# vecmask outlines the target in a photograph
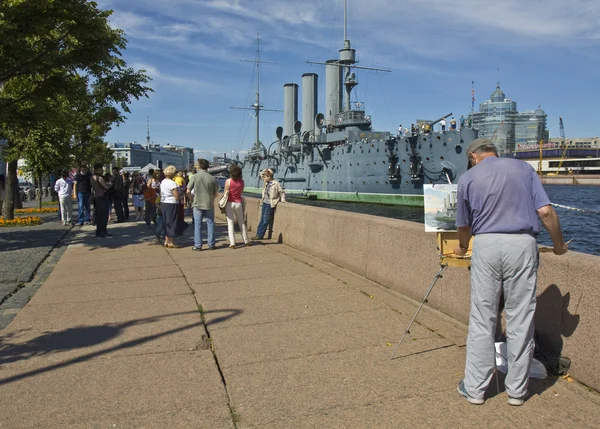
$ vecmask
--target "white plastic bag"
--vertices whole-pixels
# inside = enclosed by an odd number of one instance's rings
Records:
[[[508,369],[507,350],[507,344],[504,342],[495,342],[495,349],[496,365],[497,369],[503,373],[507,373]],[[530,369],[529,377],[537,379],[544,379],[548,377],[546,369],[542,363],[534,358]]]

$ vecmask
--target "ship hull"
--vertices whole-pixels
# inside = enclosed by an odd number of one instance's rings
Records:
[[[305,146],[302,151],[288,154],[284,151],[278,156],[267,156],[263,159],[246,159],[242,164],[246,192],[259,194],[262,188],[261,170],[271,168],[288,195],[301,196],[322,200],[373,203],[409,206],[423,206],[423,184],[447,184],[449,178],[454,184],[466,170],[467,160],[465,153],[468,144],[477,137],[476,131],[469,128],[442,133],[422,134],[410,137],[393,137],[370,140],[345,141],[337,144]]]

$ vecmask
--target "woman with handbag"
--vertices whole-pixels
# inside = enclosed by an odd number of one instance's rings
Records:
[[[242,195],[244,188],[244,182],[242,178],[242,169],[237,165],[233,165],[230,169],[230,178],[226,180],[223,197],[219,205],[225,202],[224,206],[227,219],[228,229],[228,233],[230,244],[229,249],[235,249],[235,245],[234,216],[236,219],[243,239],[246,246],[250,246],[247,234],[246,226],[244,220],[244,211]]]

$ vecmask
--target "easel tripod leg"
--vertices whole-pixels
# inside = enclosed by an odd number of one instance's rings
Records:
[[[410,329],[415,320],[422,308],[428,301],[428,297],[433,289],[438,279],[442,278],[442,274],[447,265],[441,263],[440,269],[434,278],[429,288],[425,294],[416,312],[405,331],[403,336],[397,345],[390,359],[393,359],[397,352],[400,346],[406,337],[410,333]]]

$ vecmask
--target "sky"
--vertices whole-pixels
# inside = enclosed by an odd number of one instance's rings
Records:
[[[517,102],[518,111],[541,108],[548,114],[550,137],[559,137],[559,117],[563,118],[567,137],[600,137],[600,84],[600,0],[498,0],[491,2],[480,0],[349,0],[347,33],[361,66],[389,69],[390,73],[356,70],[358,81],[352,100],[361,102],[372,119],[374,129],[395,132],[399,124],[408,126],[417,119],[435,119],[451,112],[457,117],[470,113],[472,81],[475,88],[475,109],[494,92],[498,80],[507,97]],[[128,41],[123,57],[132,68],[146,70],[154,90],[148,99],[133,102],[127,121],[111,131],[106,138],[111,142],[145,142],[146,124],[149,116],[151,140],[156,143],[188,146],[209,159],[218,154],[247,151],[254,141],[255,125],[249,111],[232,109],[236,106],[247,107],[254,103],[256,88],[256,66],[246,60],[255,60],[259,36],[261,60],[268,62],[260,67],[260,98],[265,108],[283,110],[283,84],[301,82],[302,73],[319,74],[319,111],[325,111],[325,68],[305,62],[336,59],[343,44],[344,0],[97,0],[102,9],[112,9],[111,26],[124,30]],[[283,123],[283,112],[262,112],[260,118],[261,140],[267,144],[275,140],[275,128]]]

